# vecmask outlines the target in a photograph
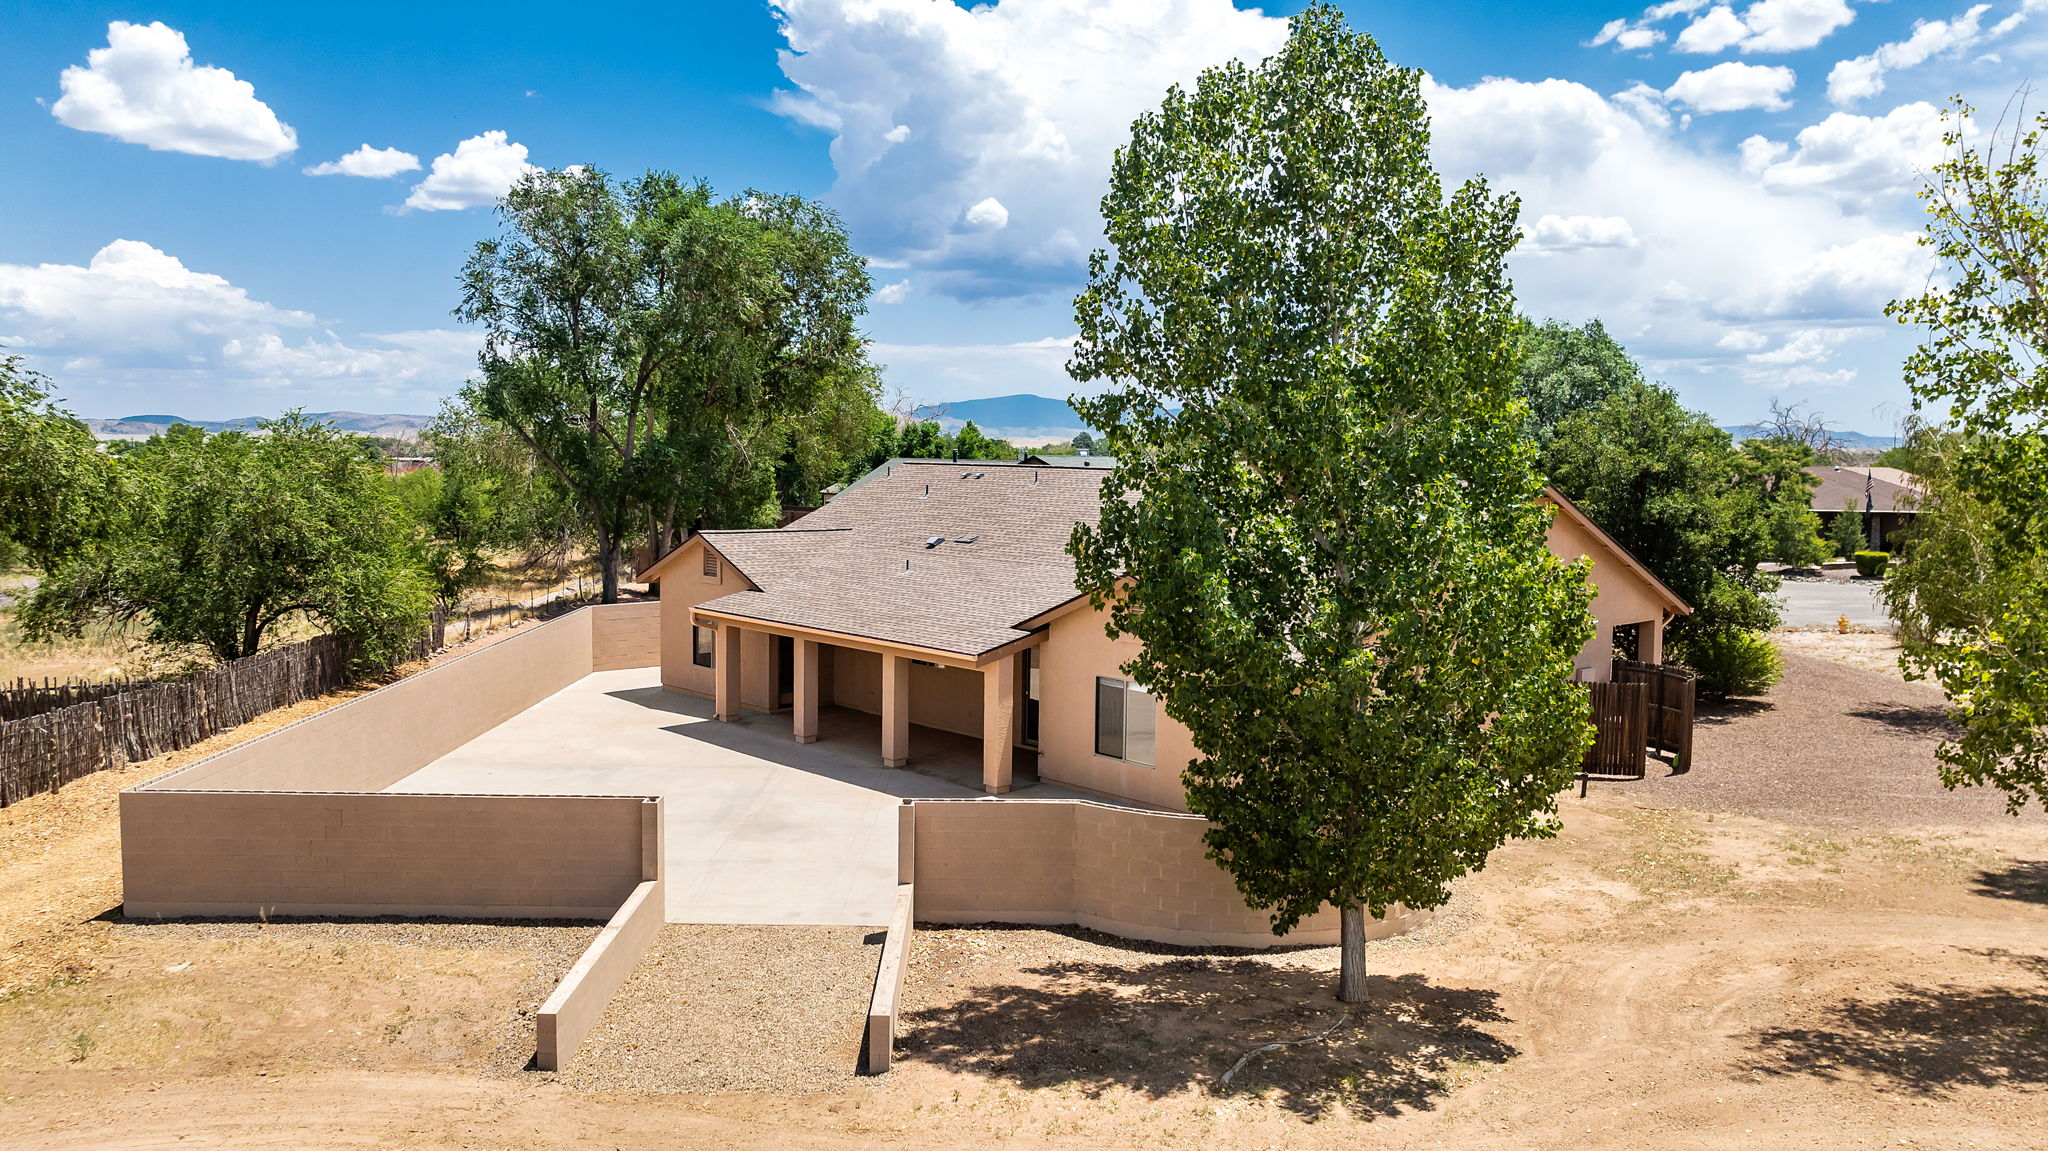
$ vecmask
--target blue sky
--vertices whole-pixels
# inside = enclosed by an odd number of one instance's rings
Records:
[[[1270,52],[1295,6],[1015,0],[973,10],[939,0],[789,0],[784,4],[504,5],[486,15],[435,5],[24,4],[14,0],[0,23],[0,139],[11,162],[0,188],[0,342],[29,355],[81,415],[169,412],[208,419],[305,408],[428,412],[464,378],[476,342],[451,319],[457,271],[471,243],[493,233],[492,196],[525,165],[677,170],[733,192],[752,187],[820,196],[843,213],[880,286],[867,322],[891,395],[923,403],[1023,391],[1059,396],[1073,390],[1061,369],[1107,158],[1135,114],[1212,63]],[[1527,239],[1514,264],[1522,306],[1536,316],[1602,317],[1658,378],[1725,423],[1757,418],[1772,398],[1810,402],[1843,426],[1881,433],[1907,397],[1897,366],[1912,340],[1877,314],[1884,301],[1927,282],[1913,175],[1937,158],[1935,105],[1961,91],[1993,111],[2048,58],[2048,4],[1822,0],[1657,4],[1355,3],[1346,10],[1397,62],[1426,70],[1440,165],[1452,179],[1479,172],[1523,196]]]

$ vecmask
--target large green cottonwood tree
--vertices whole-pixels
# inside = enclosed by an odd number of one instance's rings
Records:
[[[679,530],[706,520],[734,527],[774,521],[777,471],[792,448],[813,443],[798,427],[859,429],[848,413],[872,405],[874,380],[856,324],[870,290],[864,264],[829,211],[803,198],[755,193],[718,201],[707,186],[656,171],[618,186],[595,168],[532,173],[510,191],[501,207],[504,235],[478,243],[464,269],[460,318],[484,325],[483,373],[463,394],[473,412],[514,432],[579,501],[597,546],[605,602],[616,600],[624,543],[642,531],[657,552],[665,551]]]
[[[99,452],[87,427],[49,402],[46,382],[17,356],[0,354],[0,540],[15,546],[28,560],[47,565],[104,534],[114,496],[112,459]]]
[[[1077,529],[1072,544],[1082,585],[1144,649],[1126,666],[1191,733],[1199,756],[1183,770],[1189,807],[1210,819],[1209,851],[1280,933],[1326,905],[1339,908],[1344,944],[1339,996],[1351,1003],[1364,997],[1364,918],[1397,904],[1431,908],[1506,839],[1553,833],[1555,797],[1571,778],[1590,734],[1584,691],[1572,685],[1573,657],[1592,633],[1584,571],[1552,557],[1516,380],[1516,312],[1503,261],[1517,240],[1517,204],[1474,180],[1446,197],[1429,159],[1429,133],[1417,72],[1394,67],[1334,9],[1316,4],[1295,18],[1287,45],[1259,66],[1220,65],[1139,119],[1115,160],[1103,209],[1107,241],[1076,304],[1080,333],[1071,373],[1110,389],[1073,402],[1121,465],[1106,481],[1100,527]]]
[[[1934,168],[1924,195],[1930,218],[1925,237],[1947,272],[1921,295],[1889,305],[1888,314],[1925,329],[1929,338],[1905,361],[1916,404],[1946,404],[1955,431],[1942,451],[1930,509],[1938,535],[1923,552],[1909,541],[1905,562],[1909,587],[1887,598],[1901,626],[1902,665],[1910,676],[1932,678],[1945,689],[1962,732],[1938,750],[1946,786],[1989,784],[2003,788],[2014,812],[2033,800],[2048,808],[2048,176],[2040,168],[2048,115],[1991,136],[1982,151],[1968,143],[1970,108],[1958,99],[1949,112],[1948,158]],[[1974,593],[1959,597],[1942,590],[1958,574],[1916,570],[1944,563],[1962,564],[1976,578]]]

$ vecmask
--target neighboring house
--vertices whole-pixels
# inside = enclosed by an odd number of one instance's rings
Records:
[[[1020,463],[1033,466],[1076,468],[1114,469],[1117,461],[1112,457],[1095,456],[1085,452],[1072,455],[1049,455],[1027,454],[1020,459]]]
[[[984,791],[1008,792],[1021,759],[1045,782],[1176,811],[1186,810],[1178,768],[1195,756],[1187,730],[1160,714],[1155,699],[1118,669],[1138,651],[1136,639],[1107,637],[1104,616],[1078,591],[1066,546],[1075,523],[1095,521],[1106,467],[897,459],[878,467],[792,528],[703,532],[651,567],[646,577],[661,582],[661,682],[670,689],[712,697],[719,718],[737,719],[743,708],[790,712],[797,741],[816,740],[821,706],[877,715],[882,762],[901,767],[917,756],[915,727],[981,739]],[[1664,624],[1691,608],[1561,496],[1546,494],[1557,509],[1548,542],[1561,558],[1591,557],[1597,632],[1577,661],[1581,679],[1606,680],[1618,631],[1633,634],[1638,659],[1660,663]]]
[[[1915,505],[1918,482],[1912,474],[1896,468],[1865,466],[1819,465],[1805,469],[1820,482],[1812,496],[1811,508],[1823,520],[1823,535],[1827,533],[1846,503],[1852,502],[1857,510],[1866,512],[1866,529],[1875,548],[1892,548],[1896,546],[1895,535],[1911,526],[1917,514]]]

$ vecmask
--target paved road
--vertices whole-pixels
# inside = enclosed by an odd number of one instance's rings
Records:
[[[1833,626],[1840,616],[1847,615],[1853,626],[1892,631],[1892,624],[1877,598],[1878,584],[1874,581],[1827,580],[1823,581],[1788,581],[1781,586],[1779,594],[1784,603],[1783,625],[1794,627]]]

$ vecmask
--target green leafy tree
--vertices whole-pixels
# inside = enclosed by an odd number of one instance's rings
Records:
[[[983,460],[1015,460],[1018,456],[1017,449],[1007,441],[990,437],[984,434],[971,419],[953,436],[952,450],[962,459]]]
[[[1280,933],[1325,906],[1338,908],[1344,944],[1339,997],[1364,998],[1364,915],[1444,903],[1449,885],[1509,838],[1553,834],[1555,796],[1571,778],[1590,735],[1584,691],[1572,683],[1573,657],[1592,634],[1584,569],[1553,558],[1516,386],[1516,319],[1503,260],[1518,238],[1516,202],[1473,180],[1446,196],[1432,166],[1419,72],[1394,67],[1332,8],[1318,3],[1294,18],[1286,46],[1260,65],[1223,64],[1138,119],[1115,159],[1103,208],[1110,251],[1096,253],[1076,308],[1081,336],[1070,369],[1079,381],[1110,380],[1103,395],[1072,401],[1120,464],[1104,485],[1100,527],[1077,529],[1072,544],[1082,587],[1110,612],[1110,629],[1144,641],[1126,667],[1190,733],[1200,754],[1182,773],[1190,809],[1209,818],[1208,851]]]
[[[476,415],[513,432],[577,499],[596,545],[605,602],[616,601],[625,540],[643,531],[658,555],[692,525],[748,526],[772,522],[783,500],[775,485],[797,425],[841,417],[850,392],[872,401],[873,375],[855,324],[870,291],[864,261],[851,248],[837,218],[803,198],[755,193],[718,201],[708,186],[656,171],[619,186],[594,168],[532,173],[510,191],[500,208],[505,234],[478,244],[465,267],[459,317],[485,327],[482,375],[463,395]]]
[[[432,601],[428,581],[416,565],[412,522],[377,458],[351,437],[293,414],[265,425],[261,436],[234,432],[210,435],[192,426],[176,426],[121,460],[127,498],[112,531],[68,556],[38,587],[23,609],[23,622],[32,635],[77,634],[98,622],[138,625],[155,647],[204,649],[222,661],[255,654],[279,624],[299,619],[354,641],[358,660],[367,665],[390,662],[424,631]]]
[[[2048,116],[1990,133],[1980,151],[1967,127],[1972,110],[1958,98],[1947,112],[1946,159],[1935,167],[1922,195],[1930,218],[1923,238],[1945,270],[1922,295],[1892,303],[1886,312],[1929,333],[1904,365],[1917,405],[1941,404],[1958,435],[1942,458],[1931,492],[1934,523],[1949,515],[1949,531],[1983,536],[1983,551],[1954,536],[1903,562],[1914,588],[1888,600],[1901,623],[1902,665],[1910,676],[1931,678],[1944,688],[1962,733],[1939,748],[1943,782],[1950,787],[1989,784],[2003,789],[2014,813],[2033,800],[2048,808],[2048,183],[2040,164]],[[1985,598],[1925,596],[1929,566],[1952,562],[1984,585]]]
[[[1597,318],[1578,327],[1551,319],[1540,325],[1526,322],[1519,328],[1524,350],[1518,376],[1518,391],[1529,407],[1528,430],[1541,442],[1547,442],[1567,416],[1589,409],[1621,389],[1645,382],[1640,367]]]
[[[1829,547],[1834,555],[1846,560],[1853,558],[1856,552],[1869,548],[1868,531],[1861,501],[1852,497],[1845,500],[1843,506],[1828,525]]]
[[[0,356],[0,536],[15,559],[50,565],[105,533],[110,505],[118,501],[111,459],[99,452],[91,434],[84,424],[50,403],[47,380],[26,367],[19,356]]]
[[[1633,382],[1593,407],[1565,418],[1543,454],[1543,468],[1561,491],[1695,609],[1671,624],[1667,657],[1701,673],[1700,689],[1710,694],[1748,693],[1769,685],[1719,676],[1729,661],[1708,656],[1738,646],[1729,633],[1757,633],[1776,626],[1779,612],[1769,596],[1779,583],[1756,568],[1771,555],[1772,542],[1763,490],[1729,436],[1702,414],[1685,409],[1668,388]]]
[[[1096,445],[1094,436],[1089,432],[1084,430],[1073,437],[1070,444],[1077,454],[1083,451],[1093,452]]]
[[[1806,567],[1826,561],[1830,554],[1830,546],[1821,539],[1821,521],[1810,505],[1820,480],[1805,469],[1819,459],[1804,442],[1772,439],[1752,439],[1740,445],[1745,473],[1762,501],[1771,559],[1792,567]]]

